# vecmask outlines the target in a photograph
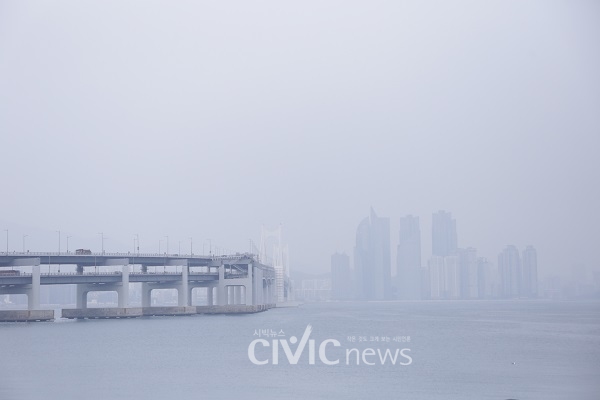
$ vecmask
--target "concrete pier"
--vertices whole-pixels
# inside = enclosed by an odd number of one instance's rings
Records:
[[[164,307],[146,307],[142,308],[144,316],[172,316],[195,315],[196,313],[196,307],[188,306],[180,306],[170,307],[166,306]]]
[[[0,313],[0,322],[26,322],[45,321],[49,321],[54,319],[54,310],[2,310]]]
[[[66,309],[62,309],[62,317],[70,319],[97,319],[101,318],[105,319],[112,318],[133,318],[143,316],[143,309],[138,307],[136,308],[88,308]]]
[[[210,306],[182,306],[115,308],[89,308],[67,309],[62,309],[62,317],[70,319],[100,319],[123,318],[134,318],[144,316],[186,316],[200,314],[248,314],[262,312],[274,307],[276,304],[265,304],[261,305],[226,305],[220,306],[216,305]],[[22,310],[24,311],[13,311],[13,313],[23,313],[14,315],[24,315],[31,311]],[[53,318],[53,311],[50,311],[52,315],[49,319]],[[2,320],[0,315],[0,322]]]
[[[234,305],[212,306],[195,306],[197,314],[244,314],[262,312],[274,307],[274,304],[264,304],[260,305]]]

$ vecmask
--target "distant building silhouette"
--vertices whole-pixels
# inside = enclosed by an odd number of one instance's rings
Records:
[[[398,291],[398,298],[404,300],[417,300],[421,298],[421,235],[419,223],[419,218],[409,215],[400,219],[399,242],[397,249],[397,270],[396,279]]]
[[[498,269],[500,276],[500,296],[506,298],[515,298],[520,296],[521,290],[521,283],[522,277],[521,262],[518,249],[513,245],[509,245],[498,255]]]
[[[433,214],[432,219],[432,256],[441,256],[443,257],[455,254],[457,249],[457,237],[456,220],[452,218],[451,213],[443,210]]]
[[[477,259],[478,273],[478,297],[481,299],[485,299],[496,298],[500,296],[500,278],[498,269],[494,268],[494,265],[485,258],[481,257]]]
[[[533,298],[538,296],[538,288],[537,265],[537,252],[533,246],[529,246],[522,252],[522,272],[521,295],[524,296]]]
[[[356,243],[354,251],[354,258],[356,274],[356,281],[358,298],[366,300],[379,300],[391,298],[391,270],[390,247],[390,225],[389,218],[379,218],[371,207],[370,216],[366,218],[359,224],[356,235]]]
[[[337,253],[337,252],[331,256],[331,280],[332,298],[336,300],[346,300],[352,297],[352,285],[350,265],[350,257],[344,253]]]
[[[460,282],[459,261],[459,257],[455,255],[446,257],[438,256],[432,256],[428,262],[429,274],[429,290],[431,299],[457,299],[460,295]]]
[[[463,299],[474,299],[479,297],[478,292],[479,292],[478,283],[478,273],[477,252],[476,248],[458,249],[460,276],[460,297]]]
[[[432,256],[428,262],[428,276],[429,280],[428,285],[429,298],[434,299],[439,299],[443,298],[445,289],[444,274],[444,257],[440,256]]]

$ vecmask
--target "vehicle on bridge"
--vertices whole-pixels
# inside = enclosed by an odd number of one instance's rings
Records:
[[[75,254],[78,255],[90,255],[92,254],[91,250],[87,249],[76,249]]]

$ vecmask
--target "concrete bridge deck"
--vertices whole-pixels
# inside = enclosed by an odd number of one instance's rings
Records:
[[[152,312],[156,311],[150,305],[151,290],[162,289],[177,289],[179,311],[172,309],[164,312],[179,314],[190,314],[191,291],[199,286],[207,289],[207,307],[234,307],[235,310],[247,312],[268,309],[267,305],[275,303],[275,284],[276,276],[274,268],[261,264],[250,254],[238,254],[218,257],[119,253],[88,254],[30,253],[8,253],[0,254],[0,294],[27,294],[29,311],[40,309],[39,290],[42,285],[77,285],[76,309],[85,311],[66,311],[68,315],[77,315],[73,318],[87,318],[88,312],[91,317],[99,312],[87,308],[87,293],[97,291],[116,291],[118,295],[118,307],[111,311],[106,311],[105,318],[111,318],[112,313],[116,313],[114,317],[119,318],[119,313],[127,314],[129,309],[129,284],[142,284],[142,308]],[[41,273],[41,264],[62,266],[71,265],[75,266],[75,272],[53,272]],[[99,267],[112,267],[113,271],[99,271]],[[162,272],[152,271],[152,267],[164,267]],[[137,264],[141,267],[131,269]]]

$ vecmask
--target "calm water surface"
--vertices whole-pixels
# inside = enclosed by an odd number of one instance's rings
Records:
[[[600,399],[600,302],[495,302],[404,302],[307,304],[298,308],[275,309],[260,314],[237,316],[158,317],[123,320],[58,321],[51,323],[0,323],[0,400],[67,399],[228,399],[238,397],[254,399],[346,399],[350,398],[407,399]],[[309,323],[314,328],[310,337],[316,344],[316,363],[309,365],[307,348],[296,365],[291,365],[279,345],[279,364],[272,365],[272,347],[256,346],[258,360],[270,360],[268,365],[256,366],[248,360],[248,346],[261,330],[284,331],[278,339],[300,338]],[[376,365],[357,364],[354,356],[346,366],[345,351],[350,348],[379,350],[409,348],[412,364],[404,366],[387,361],[383,366],[376,355],[366,357]],[[324,365],[318,358],[318,345],[327,339],[339,340],[341,347],[327,346],[328,359],[340,358],[340,365]],[[397,336],[410,336],[410,342],[400,343],[393,340]]]

